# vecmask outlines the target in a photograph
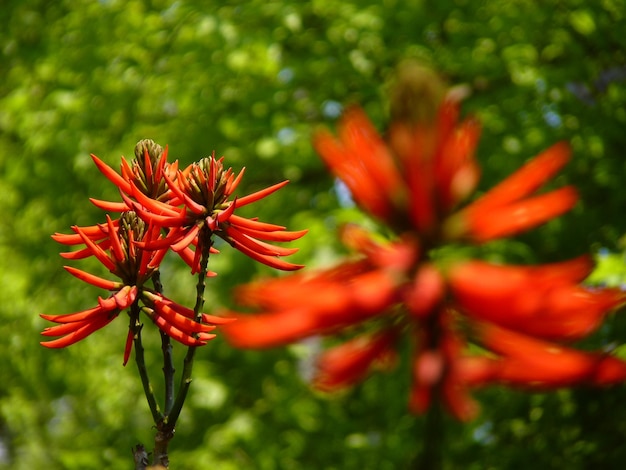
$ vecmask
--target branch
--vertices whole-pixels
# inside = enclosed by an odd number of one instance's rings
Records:
[[[130,319],[130,323],[129,327],[133,333],[134,337],[135,357],[136,362],[141,379],[147,401],[153,417],[154,423],[157,424],[162,421],[163,417],[156,400],[145,363],[144,350],[141,339],[141,331],[143,326],[139,320],[139,315],[140,311],[137,300],[131,306]]]
[[[196,321],[201,322],[204,299],[205,283],[209,258],[210,250],[212,243],[211,239],[212,233],[205,225],[200,232],[197,248],[202,250],[201,254],[200,267],[196,289],[197,296],[194,311]],[[179,391],[168,419],[172,427],[178,418],[187,395],[192,379],[191,377],[196,346],[189,347],[183,363],[183,369]]]

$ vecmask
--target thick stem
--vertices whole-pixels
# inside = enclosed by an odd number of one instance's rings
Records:
[[[139,316],[140,310],[137,301],[131,305],[130,314],[130,323],[129,327],[133,334],[134,340],[135,358],[138,369],[144,390],[145,395],[149,405],[153,418],[155,424],[159,423],[163,417],[155,398],[154,391],[150,382],[147,369],[145,364],[144,351],[141,338],[141,331],[143,326],[139,320]]]

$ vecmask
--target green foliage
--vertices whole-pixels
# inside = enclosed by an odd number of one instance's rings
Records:
[[[294,260],[314,266],[328,264],[339,254],[334,231],[342,221],[351,220],[355,210],[339,206],[331,180],[310,147],[310,131],[320,124],[333,124],[342,106],[359,102],[382,130],[385,126],[387,80],[401,58],[416,57],[432,64],[456,84],[466,84],[472,92],[463,111],[477,114],[484,126],[478,158],[483,166],[482,190],[490,187],[532,155],[559,139],[571,140],[575,157],[560,180],[576,184],[583,200],[573,213],[511,243],[491,245],[494,255],[524,263],[560,259],[603,247],[618,252],[618,239],[626,232],[623,152],[626,126],[626,5],[623,0],[539,2],[525,0],[484,2],[423,0],[219,2],[115,0],[87,1],[6,0],[0,10],[0,178],[3,208],[0,220],[0,468],[96,469],[130,467],[132,445],[151,442],[150,418],[134,366],[121,367],[126,325],[122,319],[68,350],[49,351],[37,345],[44,323],[36,314],[76,311],[90,306],[98,293],[65,275],[51,233],[103,221],[103,214],[89,204],[88,197],[116,199],[116,189],[97,172],[88,155],[94,153],[116,168],[121,154],[131,156],[136,141],[146,137],[170,146],[170,155],[185,164],[216,151],[236,170],[247,166],[242,193],[289,178],[293,183],[255,209],[255,216],[296,229],[311,228],[311,234],[296,243],[302,251]],[[315,342],[270,352],[237,352],[219,338],[198,353],[191,393],[172,445],[173,468],[270,469],[405,468],[421,450],[424,421],[407,414],[408,368],[373,377],[362,386],[331,399],[313,394],[305,383]],[[445,468],[619,468],[626,455],[619,439],[625,432],[624,387],[606,391],[579,390],[549,395],[529,395],[493,390],[479,393],[484,412],[478,421],[465,425],[447,422]],[[229,304],[232,286],[258,276],[275,275],[225,246],[209,267],[220,274],[209,282],[208,307]],[[184,267],[173,260],[163,269],[166,292],[187,305],[193,301],[193,286]],[[602,258],[593,282],[623,283],[624,267],[622,254]],[[157,337],[146,345],[150,368],[159,374],[159,345]],[[625,339],[626,330],[618,319],[608,327]]]

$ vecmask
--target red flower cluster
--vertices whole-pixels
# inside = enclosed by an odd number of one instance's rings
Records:
[[[66,270],[76,277],[92,285],[113,292],[107,299],[99,297],[97,306],[74,314],[58,315],[41,315],[44,319],[58,323],[58,326],[46,328],[42,334],[46,336],[62,336],[57,339],[40,343],[48,348],[61,348],[71,345],[111,322],[121,312],[141,303],[141,309],[163,331],[176,340],[188,346],[201,346],[216,335],[208,334],[218,324],[224,324],[230,320],[207,315],[200,324],[195,322],[193,312],[173,302],[145,285],[158,268],[167,248],[157,251],[149,251],[138,247],[137,243],[160,238],[158,227],[149,227],[131,211],[125,211],[115,224],[108,216],[106,225],[81,228],[74,226],[75,235],[54,234],[54,238],[61,243],[69,245],[82,244],[86,246],[83,250],[61,254],[66,258],[72,259],[94,255],[119,281],[108,280],[67,265]],[[124,356],[124,365],[128,360],[132,346],[133,332],[129,329]]]
[[[224,328],[229,340],[238,347],[256,348],[282,345],[313,335],[327,335],[359,324],[369,329],[363,334],[320,355],[315,385],[330,390],[360,382],[375,365],[393,364],[397,337],[407,334],[414,344],[410,406],[415,412],[425,412],[436,395],[458,419],[469,419],[477,412],[468,388],[494,383],[545,389],[579,384],[603,385],[626,380],[626,363],[604,353],[581,352],[563,344],[587,336],[599,326],[606,314],[625,303],[626,296],[618,290],[594,290],[580,285],[593,267],[588,257],[542,266],[504,266],[481,261],[443,258],[435,248],[452,241],[478,243],[523,232],[566,212],[577,202],[576,192],[569,186],[538,195],[534,193],[569,160],[569,147],[563,143],[555,144],[481,197],[460,210],[456,207],[474,191],[480,172],[473,155],[480,134],[477,124],[469,119],[458,124],[458,105],[448,100],[440,108],[435,125],[392,123],[387,144],[360,110],[351,109],[341,123],[338,140],[326,131],[315,136],[315,146],[332,172],[345,183],[361,208],[394,230],[396,239],[383,243],[362,228],[346,227],[342,238],[358,255],[335,267],[312,274],[303,273],[240,287],[237,295],[242,304],[263,311],[256,315],[238,315],[238,321]],[[488,354],[469,354],[469,343],[482,347]]]
[[[177,163],[167,164],[167,151],[150,140],[138,142],[135,152],[136,157],[130,164],[122,157],[121,176],[95,156],[91,155],[99,170],[119,188],[123,202],[110,202],[91,199],[95,205],[107,211],[121,212],[120,219],[112,220],[107,214],[106,223],[87,227],[73,227],[74,235],[54,234],[52,238],[66,246],[85,245],[82,249],[61,254],[65,258],[74,260],[93,256],[120,280],[108,280],[73,267],[64,267],[70,274],[92,285],[112,292],[106,299],[99,297],[97,306],[80,312],[64,315],[40,315],[45,319],[60,324],[44,330],[43,335],[61,337],[41,344],[51,348],[60,348],[73,344],[106,325],[123,311],[135,309],[144,313],[168,336],[187,346],[199,346],[216,336],[208,332],[233,320],[205,314],[196,315],[193,310],[182,306],[163,296],[157,288],[146,285],[156,274],[165,255],[171,247],[192,267],[193,272],[200,272],[200,257],[203,247],[216,253],[212,246],[212,234],[221,236],[242,252],[263,263],[281,269],[293,270],[302,267],[277,259],[297,251],[270,245],[259,240],[290,241],[304,235],[305,231],[288,232],[282,227],[234,215],[237,208],[259,200],[283,186],[284,182],[240,199],[228,200],[243,176],[243,171],[235,178],[231,169],[223,170],[222,159],[207,158],[179,172]],[[129,358],[134,336],[133,329],[129,328],[124,357],[124,365]],[[160,232],[163,228],[170,229],[166,236]]]

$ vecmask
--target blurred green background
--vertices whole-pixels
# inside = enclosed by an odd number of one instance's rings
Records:
[[[294,229],[310,228],[293,260],[318,267],[341,255],[334,231],[341,222],[360,218],[354,209],[339,206],[333,182],[312,150],[309,135],[319,125],[333,126],[343,107],[359,102],[381,130],[387,121],[387,82],[400,59],[413,57],[435,66],[453,84],[465,84],[472,90],[463,111],[479,116],[484,127],[478,157],[483,167],[482,192],[539,151],[562,138],[571,142],[575,158],[554,184],[574,183],[580,189],[581,201],[573,212],[527,235],[486,246],[484,251],[507,261],[535,263],[593,252],[601,262],[593,282],[621,285],[626,281],[621,239],[626,230],[626,2],[622,0],[500,0],[266,1],[231,1],[3,0],[0,10],[0,438],[0,470],[132,468],[131,447],[140,441],[151,448],[154,432],[134,363],[121,367],[127,323],[124,318],[67,350],[48,350],[38,345],[45,323],[37,313],[68,313],[92,306],[100,292],[67,276],[51,233],[103,221],[104,215],[88,203],[88,197],[117,200],[116,190],[92,165],[91,152],[118,169],[121,154],[132,158],[135,143],[145,137],[170,146],[170,156],[185,165],[214,151],[236,170],[248,167],[240,194],[289,178],[292,184],[245,212]],[[310,353],[320,346],[316,341],[265,352],[232,350],[220,337],[196,354],[195,378],[171,448],[172,469],[402,469],[422,450],[423,422],[407,413],[409,370],[405,363],[390,375],[376,375],[354,390],[328,398],[309,391]],[[626,457],[626,390],[622,386],[607,390],[571,390],[550,394],[527,394],[495,388],[477,393],[484,411],[469,425],[446,421],[445,468],[482,469],[551,468],[622,468]],[[274,273],[225,247],[209,266],[220,274],[210,281],[207,307],[230,305],[233,285]],[[187,269],[172,256],[163,268],[166,295],[191,305],[195,294]],[[614,348],[626,342],[626,323],[618,315],[582,346]],[[153,381],[160,385],[159,335],[153,334],[147,345]]]

